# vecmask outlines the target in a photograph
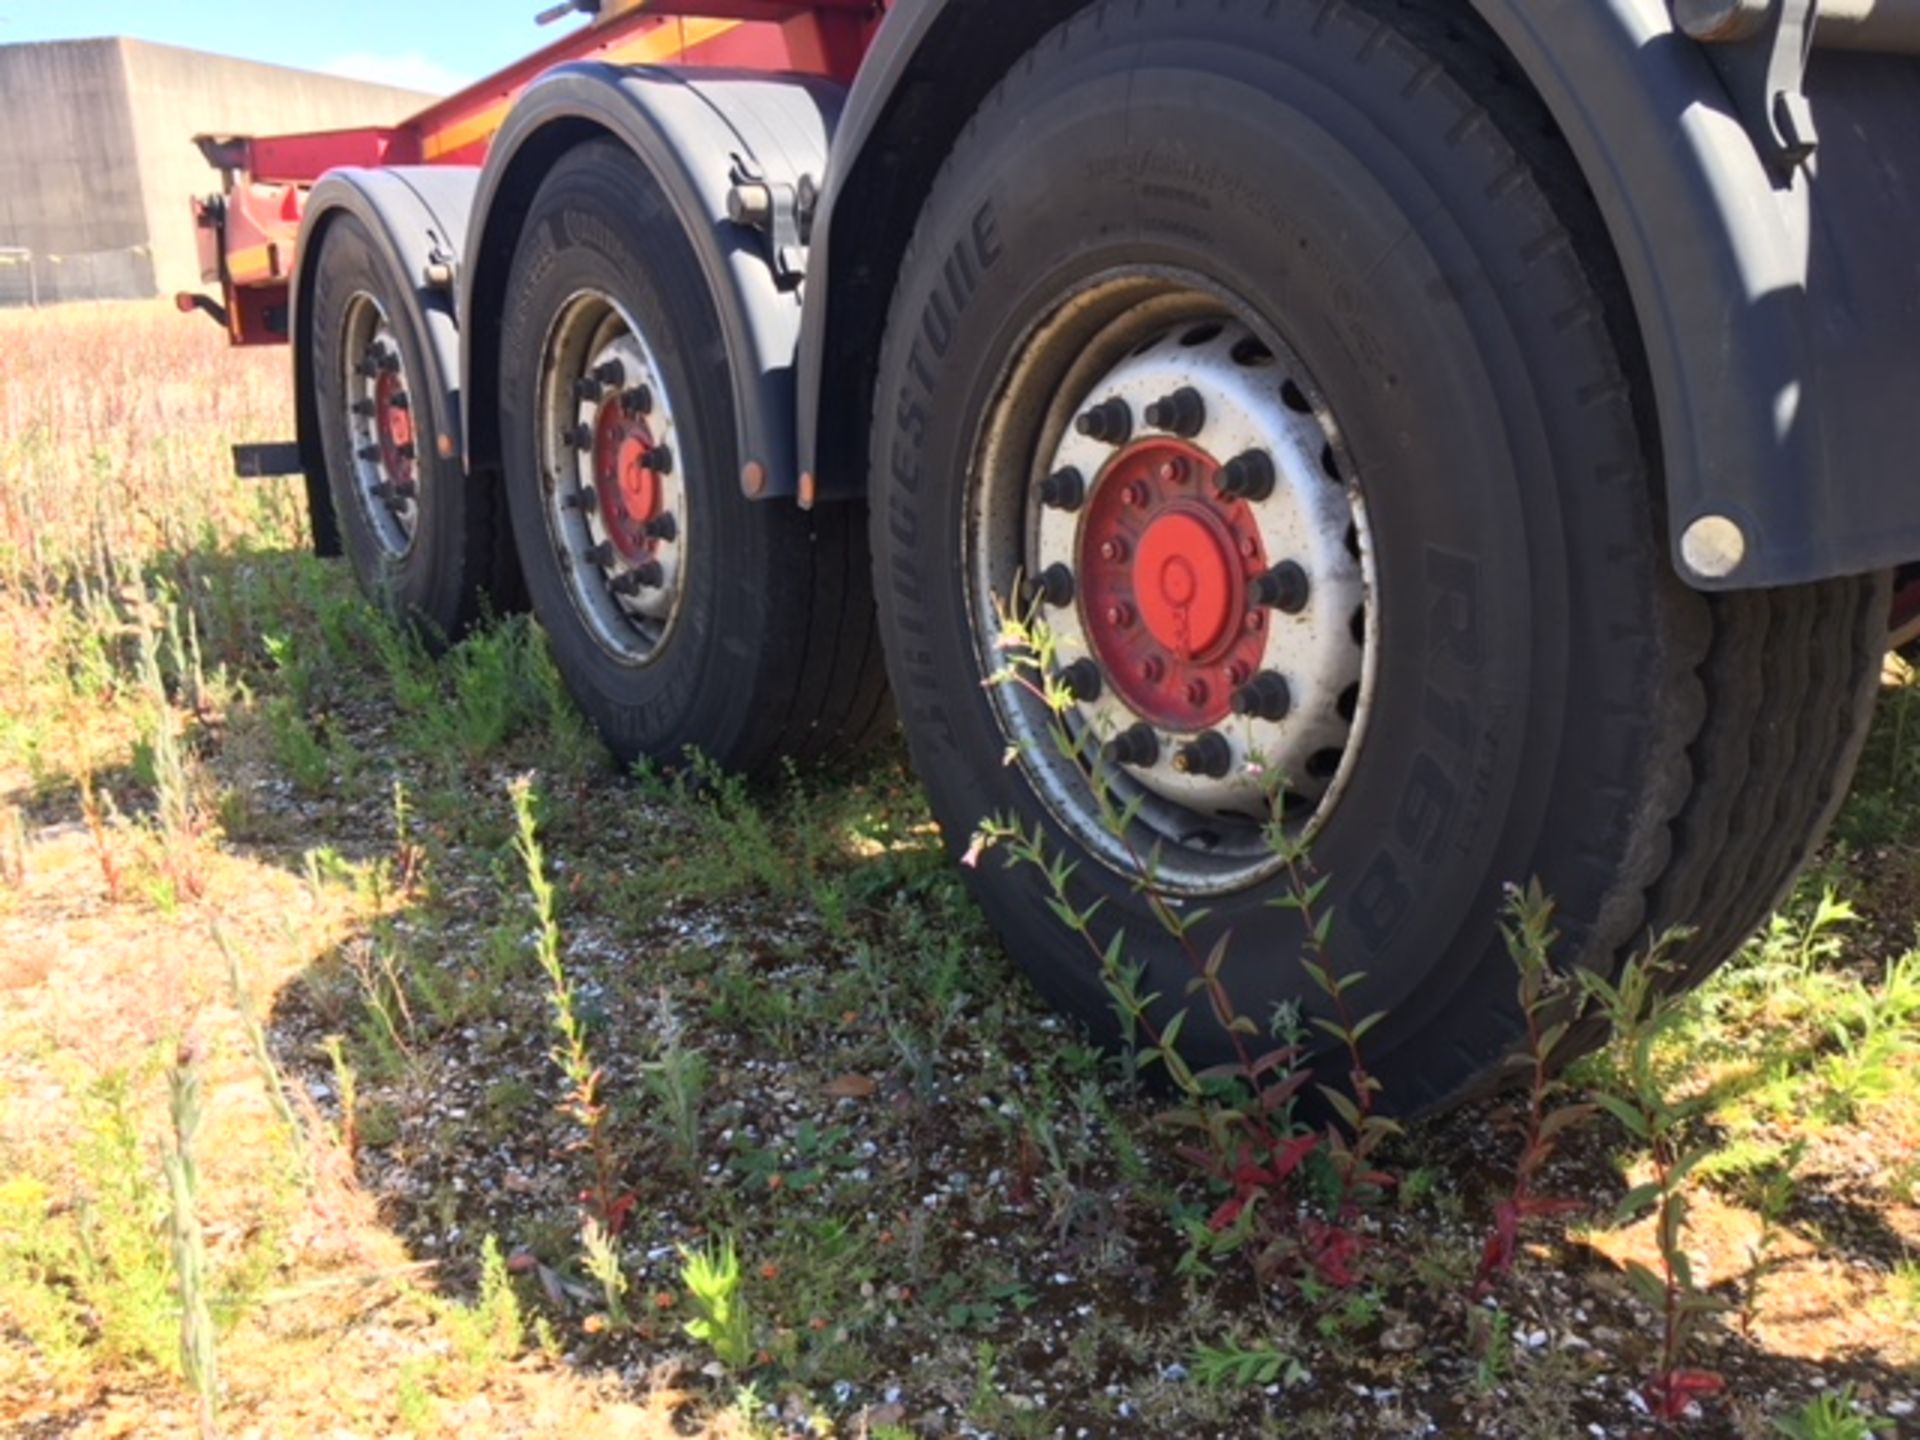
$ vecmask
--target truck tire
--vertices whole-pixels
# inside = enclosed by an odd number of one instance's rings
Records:
[[[527,591],[569,690],[618,757],[678,764],[695,749],[729,770],[757,771],[779,756],[811,761],[861,745],[890,721],[872,604],[863,508],[831,505],[813,513],[743,495],[727,359],[716,312],[696,257],[669,205],[638,161],[615,141],[594,141],[570,151],[551,169],[531,203],[512,268],[502,334],[500,412],[508,500]]]
[[[426,342],[402,298],[407,281],[392,273],[359,217],[343,212],[327,223],[314,264],[311,373],[331,499],[345,554],[364,592],[395,615],[415,623],[431,644],[456,640],[485,614],[492,588],[511,574],[510,542],[495,485],[463,476],[460,465],[415,439],[443,433],[439,401],[423,360]]]
[[[1654,409],[1623,283],[1590,196],[1547,116],[1484,33],[1460,11],[1385,0],[1138,1],[1090,6],[1045,38],[981,104],[932,185],[898,278],[878,370],[871,453],[876,588],[892,686],[936,817],[956,852],[987,818],[1010,819],[1074,865],[1068,885],[1103,948],[1116,930],[1164,1012],[1191,1007],[1181,1043],[1197,1061],[1227,1058],[1229,1037],[1187,990],[1195,962],[1226,940],[1224,978],[1240,1012],[1264,1027],[1281,1003],[1326,1012],[1298,962],[1306,936],[1263,828],[1277,821],[1308,840],[1356,1015],[1386,1012],[1365,1046],[1392,1109],[1418,1111],[1467,1094],[1515,1044],[1514,974],[1496,927],[1506,886],[1538,877],[1556,901],[1561,961],[1610,971],[1663,926],[1697,926],[1680,974],[1692,982],[1737,946],[1789,883],[1843,793],[1871,709],[1887,597],[1878,577],[1711,598],[1683,587],[1666,557]],[[1037,870],[985,858],[969,873],[987,916],[1045,994],[1109,1037],[1116,1032],[1098,962],[1056,919]],[[981,683],[1005,662],[996,605],[1033,606],[1057,641],[1075,758],[1048,735],[1047,709],[1020,687]],[[1147,862],[1162,893],[1196,914],[1187,946],[1156,925],[1139,890]],[[1132,816],[1117,840],[1099,818],[1094,776]]]

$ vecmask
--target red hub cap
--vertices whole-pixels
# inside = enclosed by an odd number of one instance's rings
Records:
[[[414,433],[410,410],[395,402],[395,397],[406,391],[404,376],[397,370],[382,369],[376,377],[374,387],[374,416],[383,467],[390,480],[405,482],[413,480],[414,464],[408,447],[413,443]]]
[[[601,516],[617,553],[632,563],[649,557],[657,547],[657,540],[646,532],[646,525],[660,513],[662,490],[659,477],[648,463],[655,447],[651,433],[643,417],[628,414],[616,397],[600,406],[596,427],[593,470]]]
[[[1133,710],[1165,728],[1188,732],[1213,726],[1229,713],[1232,692],[1256,673],[1266,644],[1266,612],[1249,603],[1249,583],[1268,567],[1258,526],[1246,502],[1222,495],[1216,486],[1219,466],[1206,452],[1177,440],[1152,436],[1129,445],[1113,456],[1096,484],[1079,534],[1078,589],[1091,646],[1109,681]]]

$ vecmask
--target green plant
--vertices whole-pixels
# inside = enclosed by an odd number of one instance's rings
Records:
[[[617,1329],[625,1329],[629,1323],[624,1304],[624,1298],[629,1286],[622,1264],[617,1243],[598,1217],[588,1215],[582,1223],[581,1240],[584,1256],[584,1267],[600,1286],[608,1322]]]
[[[497,1239],[491,1233],[483,1240],[479,1292],[471,1306],[450,1302],[440,1307],[440,1316],[448,1331],[457,1357],[472,1370],[483,1370],[495,1363],[509,1362],[518,1356],[525,1342],[525,1320]]]
[[[1060,675],[1055,638],[1043,622],[1001,607],[999,645],[1004,661],[988,683],[1024,689],[1049,711],[1049,742],[1086,775],[1102,827],[1125,848],[1138,877],[1135,885],[1155,923],[1179,944],[1191,971],[1184,995],[1202,998],[1230,1045],[1234,1059],[1194,1072],[1178,1043],[1191,1011],[1185,1005],[1156,1020],[1164,996],[1143,991],[1145,971],[1125,960],[1126,931],[1116,926],[1104,944],[1094,934],[1099,903],[1077,905],[1071,889],[1077,863],[1050,852],[1038,821],[1029,833],[1007,817],[990,817],[978,831],[962,863],[975,864],[989,848],[1003,848],[1009,864],[1031,866],[1043,876],[1052,913],[1088,948],[1119,1024],[1124,1052],[1140,1067],[1159,1064],[1183,1097],[1165,1121],[1200,1137],[1178,1151],[1228,1192],[1208,1223],[1216,1231],[1250,1245],[1256,1277],[1265,1280],[1290,1258],[1333,1284],[1352,1285],[1363,1239],[1354,1222],[1360,1203],[1394,1184],[1373,1156],[1399,1125],[1376,1111],[1379,1083],[1363,1060],[1362,1039],[1383,1015],[1355,1016],[1347,997],[1365,977],[1340,970],[1329,948],[1333,914],[1318,908],[1328,880],[1313,873],[1304,839],[1285,826],[1276,776],[1266,843],[1283,866],[1288,892],[1274,903],[1299,912],[1306,938],[1298,962],[1328,1005],[1310,1024],[1335,1042],[1342,1054],[1344,1084],[1316,1086],[1343,1125],[1311,1130],[1295,1122],[1294,1097],[1313,1077],[1298,1016],[1282,1011],[1267,1032],[1237,1009],[1225,977],[1231,935],[1223,934],[1203,957],[1193,934],[1208,912],[1174,905],[1159,885],[1156,856],[1139,854],[1131,842],[1132,807],[1116,798],[1105,768],[1086,763],[1094,735],[1066,724],[1074,699]],[[1325,1217],[1276,1202],[1311,1156],[1323,1149],[1334,1180]]]
[[[173,1269],[179,1304],[179,1355],[182,1370],[196,1396],[198,1425],[204,1440],[217,1435],[215,1412],[218,1383],[215,1331],[207,1299],[207,1256],[198,1211],[199,1177],[193,1146],[201,1121],[197,1059],[190,1043],[182,1043],[167,1078],[173,1145],[163,1163],[169,1191],[168,1228]]]
[[[681,1247],[681,1280],[696,1315],[685,1323],[686,1334],[707,1344],[721,1363],[737,1374],[749,1368],[755,1356],[753,1327],[742,1290],[742,1278],[736,1246],[730,1236],[696,1250]]]
[[[1552,906],[1536,880],[1523,890],[1515,888],[1509,894],[1501,928],[1504,944],[1518,974],[1517,999],[1526,1022],[1525,1046],[1510,1062],[1524,1069],[1529,1102],[1521,1125],[1522,1142],[1511,1191],[1496,1204],[1494,1226],[1484,1245],[1475,1284],[1475,1296],[1484,1294],[1495,1279],[1510,1269],[1517,1251],[1520,1226],[1526,1219],[1567,1214],[1580,1208],[1579,1201],[1540,1194],[1535,1187],[1541,1172],[1556,1150],[1562,1134],[1594,1113],[1594,1104],[1578,1102],[1549,1107],[1553,1096],[1562,1088],[1553,1071],[1554,1057],[1578,1009],[1563,1003],[1569,985],[1552,968],[1549,952],[1558,935],[1551,928]]]
[[[343,1038],[338,1035],[329,1035],[322,1038],[322,1049],[327,1056],[333,1073],[339,1108],[338,1144],[350,1160],[358,1155],[357,1108],[357,1074],[345,1055]]]
[[[1470,1326],[1477,1352],[1473,1387],[1481,1394],[1491,1393],[1508,1374],[1512,1361],[1512,1316],[1504,1309],[1483,1310],[1476,1308],[1470,1312]]]
[[[216,922],[211,929],[212,937],[226,964],[231,1001],[240,1022],[250,1055],[267,1091],[269,1102],[291,1146],[300,1178],[304,1185],[311,1187],[315,1173],[307,1131],[294,1111],[282,1073],[272,1055],[237,953],[227,940],[221,927]]]
[[[1664,961],[1685,932],[1669,931],[1645,955],[1629,960],[1615,984],[1592,971],[1580,971],[1581,983],[1598,1004],[1614,1030],[1612,1083],[1593,1097],[1645,1151],[1653,1177],[1630,1188],[1615,1211],[1614,1224],[1624,1224],[1651,1210],[1661,1267],[1658,1273],[1638,1261],[1628,1261],[1627,1278],[1637,1296],[1661,1317],[1660,1369],[1642,1388],[1653,1413],[1666,1420],[1678,1419],[1696,1399],[1720,1391],[1724,1383],[1717,1373],[1683,1366],[1687,1342],[1700,1317],[1726,1310],[1727,1302],[1696,1285],[1686,1247],[1689,1175],[1713,1152],[1691,1138],[1694,1120],[1714,1102],[1711,1095],[1672,1096],[1655,1060],[1656,1046],[1679,1019],[1681,1000],[1660,991],[1659,980]]]
[[[1759,1310],[1763,1283],[1784,1263],[1775,1251],[1782,1221],[1795,1196],[1796,1172],[1804,1156],[1807,1142],[1801,1137],[1790,1143],[1776,1162],[1769,1166],[1761,1177],[1755,1206],[1761,1221],[1760,1235],[1749,1248],[1749,1268],[1741,1286],[1739,1305],[1739,1321],[1742,1334],[1751,1337]]]
[[[1232,1338],[1218,1345],[1198,1344],[1193,1353],[1191,1371],[1196,1384],[1215,1389],[1263,1387],[1277,1383],[1290,1388],[1307,1380],[1307,1372],[1297,1359],[1267,1342],[1244,1344]]]
[[[588,1218],[598,1222],[608,1236],[617,1238],[634,1203],[633,1194],[620,1191],[605,1106],[599,1095],[603,1074],[591,1057],[573,986],[562,960],[555,892],[547,873],[536,821],[537,797],[529,775],[512,781],[510,795],[516,827],[515,845],[533,901],[536,925],[535,956],[548,983],[548,1001],[557,1041],[550,1054],[569,1084],[562,1110],[581,1127],[592,1170],[592,1186],[588,1196]]]
[[[690,1172],[698,1168],[700,1145],[701,1107],[712,1069],[703,1054],[685,1045],[676,1025],[664,1051],[644,1072],[645,1088],[660,1107],[674,1156],[683,1169]]]
[[[1881,1432],[1892,1433],[1896,1424],[1891,1418],[1863,1413],[1859,1410],[1851,1382],[1836,1391],[1823,1392],[1812,1397],[1796,1410],[1772,1421],[1772,1429],[1792,1440],[1872,1440]]]

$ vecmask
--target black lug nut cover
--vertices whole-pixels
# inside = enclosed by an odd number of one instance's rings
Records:
[[[1103,678],[1098,664],[1089,657],[1083,657],[1064,667],[1059,674],[1060,681],[1074,700],[1083,703],[1090,703],[1100,696],[1103,685]]]
[[[1039,598],[1051,607],[1061,608],[1071,604],[1075,593],[1075,582],[1073,572],[1063,563],[1056,563],[1044,570],[1035,583],[1035,588]]]
[[[1132,414],[1127,402],[1117,397],[1112,397],[1090,408],[1076,418],[1075,427],[1078,433],[1100,442],[1116,446],[1125,443],[1132,435]]]
[[[1310,582],[1303,568],[1296,561],[1288,560],[1276,565],[1255,579],[1251,587],[1254,600],[1260,605],[1296,615],[1306,607],[1310,593]]]
[[[674,541],[677,537],[677,523],[672,513],[663,513],[647,520],[642,528],[647,537],[664,541]]]
[[[1232,749],[1230,743],[1216,731],[1206,731],[1180,747],[1174,757],[1174,768],[1184,774],[1216,778],[1226,776],[1232,764]]]
[[[563,438],[568,445],[582,452],[592,450],[594,443],[593,429],[583,421],[564,431]]]
[[[671,449],[664,445],[657,445],[647,451],[642,460],[644,467],[659,475],[671,474],[674,461]]]
[[[1183,386],[1171,394],[1151,402],[1145,408],[1144,417],[1148,425],[1188,439],[1196,436],[1205,425],[1205,403],[1200,393],[1191,386]]]
[[[1076,467],[1065,467],[1043,478],[1039,488],[1042,502],[1049,507],[1070,511],[1077,510],[1084,502],[1086,491],[1085,478]]]
[[[645,415],[651,413],[653,406],[653,398],[649,387],[643,384],[624,391],[621,397],[622,408],[628,415]]]
[[[664,583],[664,570],[657,561],[647,560],[616,578],[611,587],[617,594],[630,595],[641,589],[658,587]]]
[[[1140,721],[1107,741],[1102,750],[1102,756],[1109,763],[1141,768],[1149,767],[1157,762],[1160,748],[1159,736],[1150,725]]]
[[[1221,469],[1219,480],[1220,489],[1231,497],[1260,502],[1272,494],[1276,481],[1276,473],[1272,459],[1264,450],[1249,450],[1229,460]]]
[[[617,387],[623,385],[625,376],[624,366],[619,360],[613,359],[602,363],[591,372],[591,377],[606,386]]]
[[[1277,672],[1265,670],[1234,692],[1231,703],[1235,713],[1258,720],[1275,721],[1283,719],[1291,709],[1290,689],[1284,677]]]
[[[575,399],[584,402],[597,402],[602,398],[605,388],[602,382],[591,376],[582,376],[573,381],[572,392]]]

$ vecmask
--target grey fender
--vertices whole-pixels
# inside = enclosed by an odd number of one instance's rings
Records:
[[[414,167],[378,169],[343,168],[328,172],[313,189],[307,203],[297,244],[298,266],[291,290],[297,438],[319,554],[339,554],[339,538],[327,483],[311,365],[311,297],[314,267],[324,247],[326,229],[342,214],[352,214],[367,228],[428,351],[417,359],[437,400],[442,431],[430,441],[443,449],[457,443],[462,430],[460,334],[449,285],[429,277],[429,267],[444,266],[448,281],[465,245],[479,173],[476,167]]]
[[[1920,556],[1920,248],[1919,65],[1891,57],[1815,52],[1806,85],[1822,144],[1807,169],[1781,174],[1764,161],[1704,48],[1674,32],[1665,0],[1457,0],[1480,14],[1551,110],[1596,198],[1626,279],[1657,406],[1670,533],[1678,573],[1702,589],[1775,585],[1876,569]],[[987,89],[1044,32],[1083,0],[1037,0],[984,25],[970,0],[896,0],[852,89],[813,231],[800,357],[800,463],[827,496],[865,487],[864,410],[885,313],[886,287],[938,163]],[[1685,560],[1682,539],[1703,516],[1731,520],[1742,542],[1736,564],[1724,543]]]
[[[801,320],[798,272],[783,286],[762,231],[729,218],[728,196],[743,165],[777,188],[822,175],[845,93],[844,86],[813,77],[580,63],[549,71],[522,94],[493,143],[479,181],[478,221],[465,254],[462,315],[468,316],[465,377],[470,395],[497,394],[499,335],[514,247],[541,179],[563,152],[589,139],[608,135],[624,143],[657,184],[692,245],[714,301],[729,362],[742,468],[756,477],[748,492],[760,496],[792,495],[796,491],[794,361]],[[478,403],[468,410],[468,462],[477,469],[500,465],[500,442],[494,405]]]

